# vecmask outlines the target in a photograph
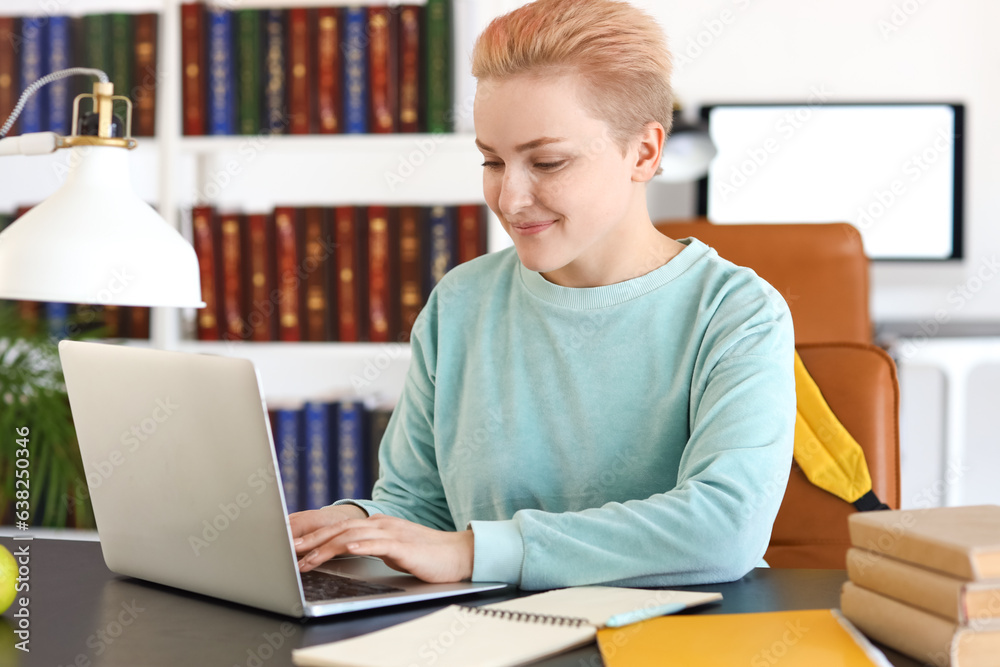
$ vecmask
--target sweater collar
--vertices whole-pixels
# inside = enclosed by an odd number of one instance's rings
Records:
[[[584,310],[603,308],[620,304],[639,297],[668,283],[683,273],[710,251],[709,247],[694,237],[677,240],[687,247],[662,266],[644,275],[618,283],[603,286],[584,288],[574,288],[557,285],[548,281],[539,273],[528,269],[518,261],[518,267],[522,282],[526,289],[535,296],[552,304],[568,308]]]

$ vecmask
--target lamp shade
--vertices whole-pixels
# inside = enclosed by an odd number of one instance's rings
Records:
[[[664,182],[678,183],[695,181],[706,176],[711,162],[718,152],[707,132],[681,128],[669,136],[665,143],[660,165],[662,172],[655,178]]]
[[[79,146],[70,149],[70,169],[64,184],[51,196],[20,217],[0,235],[0,298],[39,301],[135,306],[202,307],[198,260],[191,245],[131,190],[126,149],[110,146]]]

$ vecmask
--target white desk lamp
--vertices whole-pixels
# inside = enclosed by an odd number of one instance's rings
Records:
[[[656,181],[672,183],[686,183],[698,180],[707,175],[711,161],[717,155],[717,150],[713,143],[705,126],[698,123],[690,123],[684,120],[678,107],[675,107],[673,117],[673,127],[665,143],[660,164],[661,173],[656,176]]]
[[[0,298],[22,300],[132,306],[202,307],[198,260],[191,244],[131,190],[126,151],[137,146],[131,135],[131,103],[127,97],[116,96],[105,72],[87,68],[71,68],[45,76],[27,88],[0,133],[0,155],[41,155],[65,148],[70,150],[67,180],[53,195],[24,214],[0,234]],[[66,138],[49,131],[4,138],[32,93],[47,83],[76,73],[98,77],[93,94],[78,95],[74,102],[72,134]],[[91,98],[98,117],[96,136],[81,136],[77,124],[79,105],[82,98]],[[124,137],[115,137],[114,102],[125,101],[128,110]]]

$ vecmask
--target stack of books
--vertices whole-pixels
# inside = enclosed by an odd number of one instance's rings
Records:
[[[368,404],[359,400],[327,400],[315,399],[300,405],[269,406],[268,413],[287,508],[290,513],[323,507],[340,498],[371,499],[372,487],[379,474],[378,461],[379,447],[393,410],[391,405]]]
[[[199,340],[309,342],[408,342],[413,324],[431,291],[450,268],[487,253],[487,209],[479,203],[450,206],[396,206],[384,205],[317,207],[279,206],[269,213],[220,212],[206,205],[192,209],[193,246],[200,262],[202,297],[207,306],[197,312],[197,336]]]
[[[376,6],[324,7],[257,10],[249,8],[229,9],[216,2],[189,2],[181,3],[184,135],[385,133],[446,132],[452,131],[450,0],[428,0],[423,6],[393,2]]]
[[[852,547],[847,554],[848,581],[841,592],[842,613],[869,637],[918,660],[940,666],[975,667],[1000,665],[1000,506],[987,505],[858,513],[850,517],[849,528]]]
[[[157,43],[158,15],[154,13],[133,14],[120,12],[71,16],[49,12],[80,3],[57,2],[50,5],[38,5],[38,14],[34,16],[0,16],[0,122],[6,120],[22,91],[42,76],[68,67],[88,67],[100,69],[109,75],[116,95],[128,96],[133,101],[132,136],[155,136],[155,109],[158,81],[166,73],[158,70]],[[78,94],[93,92],[93,78],[80,76],[51,82],[30,98],[10,135],[47,131],[70,135],[73,101]],[[92,101],[84,101],[79,109],[82,114],[91,110]],[[124,114],[124,106],[115,105],[118,115]],[[0,13],[8,13],[5,2]]]

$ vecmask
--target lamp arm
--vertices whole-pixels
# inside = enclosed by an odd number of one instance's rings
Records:
[[[5,123],[0,129],[0,139],[4,138],[13,126],[28,100],[38,89],[47,84],[54,81],[76,75],[87,75],[96,77],[101,83],[109,83],[109,76],[101,70],[93,68],[74,67],[53,72],[40,78],[28,86],[21,95],[16,105]]]
[[[52,153],[59,148],[63,142],[63,138],[53,132],[39,132],[0,139],[0,156],[11,155],[40,155]]]

